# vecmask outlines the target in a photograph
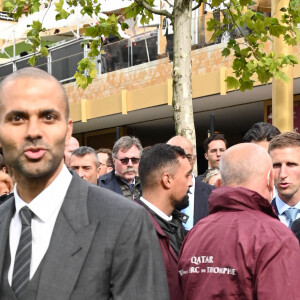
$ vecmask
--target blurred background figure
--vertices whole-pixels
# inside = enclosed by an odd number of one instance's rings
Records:
[[[278,128],[269,123],[263,122],[258,122],[253,125],[247,132],[244,136],[243,138],[243,142],[254,143],[259,145],[266,149],[268,152],[268,147],[270,142],[273,138],[281,133]]]
[[[216,181],[219,179],[221,179],[220,171],[219,168],[213,168],[208,170],[205,177],[202,181],[202,182],[207,183],[213,186],[216,186]]]
[[[12,190],[13,192],[13,181],[10,175],[5,173],[2,171],[0,171],[0,204],[1,204],[11,197],[11,196],[13,196]]]
[[[227,140],[226,140],[224,135],[222,134],[213,134],[204,141],[203,145],[205,154],[204,155],[206,159],[208,162],[208,169],[202,174],[198,176],[201,178],[202,181],[204,179],[209,169],[218,168],[221,157],[226,150],[227,148]]]
[[[129,136],[124,136],[117,140],[114,145],[112,151],[114,170],[100,177],[98,181],[98,186],[108,189],[117,193],[129,199],[134,200],[138,199],[141,194],[141,189],[140,180],[138,176],[138,168],[140,159],[143,149],[140,141],[138,138]]]
[[[69,167],[70,157],[73,151],[80,147],[79,143],[77,139],[71,136],[68,142],[65,146],[64,157],[64,161],[67,167]]]
[[[114,168],[112,156],[112,152],[110,149],[106,148],[101,148],[96,151],[99,161],[100,165],[99,166],[99,176],[105,175],[106,174],[112,171]]]
[[[75,171],[80,177],[89,182],[93,184],[97,185],[97,180],[99,177],[99,161],[96,152],[93,148],[85,146],[81,146],[72,152],[69,162],[69,168]]]

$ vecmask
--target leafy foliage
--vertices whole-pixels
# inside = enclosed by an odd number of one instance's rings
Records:
[[[248,7],[252,4],[252,0],[232,0],[229,2],[217,0],[213,0],[212,4],[221,4],[227,8],[222,12],[224,17],[223,21],[212,19],[208,22],[208,30],[213,31],[212,40],[215,40],[217,36],[221,35],[226,31],[243,39],[231,39],[227,45],[222,51],[222,55],[226,57],[233,53],[234,58],[232,67],[236,77],[228,77],[226,81],[229,89],[239,89],[244,92],[247,89],[252,89],[255,76],[262,84],[267,84],[271,78],[281,79],[285,81],[289,80],[281,70],[285,66],[297,64],[297,58],[293,55],[284,56],[280,55],[276,58],[274,52],[267,53],[264,47],[264,43],[275,38],[283,37],[284,41],[289,45],[296,45],[300,40],[300,34],[297,25],[300,21],[299,17],[300,5],[300,0],[291,0],[288,7],[280,9],[283,14],[280,20],[273,17],[267,17],[258,12],[253,11]]]
[[[233,68],[235,77],[228,77],[226,81],[229,88],[244,90],[253,88],[254,78],[265,84],[272,78],[281,79],[287,81],[287,76],[280,70],[285,66],[297,64],[297,58],[293,55],[275,57],[273,52],[267,53],[263,44],[281,36],[288,45],[296,45],[300,40],[300,31],[297,26],[300,22],[300,0],[290,0],[288,7],[281,8],[282,16],[280,20],[273,17],[267,17],[250,9],[253,4],[253,0],[212,0],[209,4],[207,0],[196,0],[196,4],[206,3],[223,14],[223,19],[219,20],[213,18],[208,21],[207,26],[208,30],[213,31],[212,41],[225,32],[229,32],[233,36],[241,39],[231,39],[221,54],[226,57],[234,55]],[[74,13],[75,7],[80,6],[81,15],[97,16],[97,23],[85,29],[86,43],[89,48],[88,57],[83,59],[79,64],[75,76],[77,84],[83,88],[87,87],[96,75],[95,65],[92,60],[99,55],[102,43],[101,36],[107,36],[111,35],[119,36],[118,29],[118,18],[114,15],[104,18],[100,16],[101,6],[97,0],[58,0],[55,4],[57,13],[56,20],[66,19],[69,15]],[[154,8],[154,0],[132,0],[132,4],[126,8],[124,15],[127,19],[139,16],[141,24],[148,24],[154,13],[168,16],[173,22],[176,14],[172,12],[168,12]],[[41,1],[37,0],[16,0],[14,7],[10,1],[5,3],[5,8],[14,14],[16,20],[23,14],[32,14],[40,9]],[[31,51],[40,55],[48,56],[47,48],[41,46],[40,32],[46,31],[40,21],[34,21],[27,36],[31,44]],[[128,27],[125,22],[120,24],[123,30]],[[52,0],[44,0],[43,4],[50,5]],[[30,63],[34,64],[36,60],[35,56],[30,59]],[[221,11],[219,6],[227,8]]]

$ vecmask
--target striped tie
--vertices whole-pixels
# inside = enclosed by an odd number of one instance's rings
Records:
[[[18,300],[26,289],[27,285],[29,281],[30,269],[31,254],[32,246],[31,221],[33,216],[33,212],[26,206],[25,206],[20,210],[19,214],[21,221],[22,225],[22,229],[19,243],[16,254],[14,266],[12,284],[12,288]]]

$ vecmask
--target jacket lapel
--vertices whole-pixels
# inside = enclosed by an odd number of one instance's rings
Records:
[[[50,244],[41,266],[42,267],[37,299],[53,299],[54,295],[60,295],[60,299],[69,299],[75,285],[84,261],[91,245],[98,224],[90,224],[89,222],[87,206],[88,192],[89,185],[75,174],[73,174],[73,178],[70,185],[61,209],[58,215],[51,239]]]
[[[1,205],[0,214],[0,283],[1,283],[4,264],[4,260],[6,251],[6,247],[8,246],[9,238],[9,229],[11,220],[13,216],[15,210],[14,201],[14,197],[8,200],[8,201]]]

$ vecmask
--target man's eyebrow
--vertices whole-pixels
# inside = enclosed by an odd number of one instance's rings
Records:
[[[39,115],[45,115],[50,114],[61,115],[61,112],[55,109],[44,109],[46,110],[41,110],[39,113]]]
[[[8,112],[5,117],[7,119],[12,116],[16,115],[26,117],[28,117],[28,113],[24,111],[18,110],[12,110]]]

